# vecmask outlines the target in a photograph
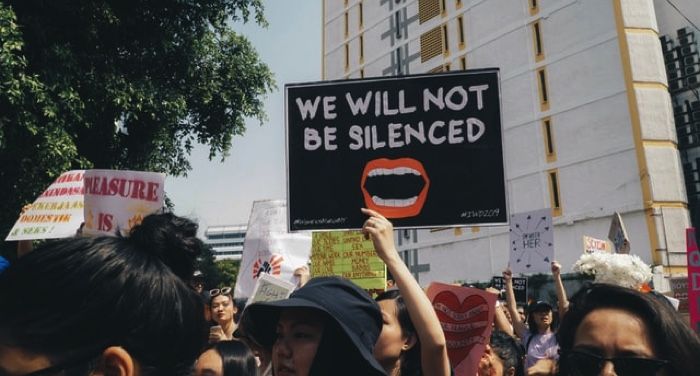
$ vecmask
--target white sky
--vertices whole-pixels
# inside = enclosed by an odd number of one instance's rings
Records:
[[[261,127],[256,120],[248,120],[246,134],[234,138],[230,154],[222,164],[219,159],[208,161],[208,147],[196,147],[190,159],[192,169],[186,178],[167,177],[164,189],[175,205],[175,213],[198,220],[201,232],[208,226],[214,225],[247,223],[253,200],[286,198],[284,115],[284,84],[320,80],[321,74],[321,2],[317,0],[291,1],[285,0],[266,0],[265,5],[265,14],[270,26],[266,30],[253,23],[235,27],[236,31],[246,35],[255,47],[261,58],[270,68],[274,74],[278,89],[267,97],[264,105],[269,120]]]

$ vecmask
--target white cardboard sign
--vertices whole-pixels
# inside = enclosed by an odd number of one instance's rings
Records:
[[[308,264],[311,251],[311,232],[288,232],[287,219],[287,206],[284,200],[255,201],[252,208],[245,239],[241,265],[235,288],[235,298],[251,298],[257,279],[263,274],[270,274],[284,281],[295,284],[294,269]]]
[[[511,270],[515,273],[547,273],[551,271],[551,263],[554,258],[553,235],[553,230],[551,213],[551,209],[542,209],[534,211],[522,213],[518,213],[511,215],[510,226],[510,232],[509,263]]]
[[[128,233],[132,227],[140,223],[144,217],[162,209],[164,200],[164,187],[165,175],[161,173],[134,171],[100,170],[87,170],[84,175],[85,197],[85,224],[84,229],[87,234],[115,235],[118,230],[124,235]]]
[[[22,213],[5,240],[9,241],[43,239],[62,238],[74,236],[83,221],[83,177],[85,170],[73,170],[62,173],[31,205],[29,209]]]
[[[294,290],[296,286],[289,282],[285,281],[264,272],[257,280],[250,299],[248,300],[246,305],[257,302],[267,302],[285,299],[289,297]]]

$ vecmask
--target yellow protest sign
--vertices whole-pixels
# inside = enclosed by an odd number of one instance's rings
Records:
[[[313,232],[312,237],[311,276],[341,276],[349,279],[362,288],[372,293],[377,293],[385,290],[386,284],[386,266],[376,254],[371,240],[366,240],[360,231],[331,231],[329,232]]]

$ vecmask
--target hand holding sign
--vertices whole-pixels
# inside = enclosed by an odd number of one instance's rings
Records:
[[[367,209],[362,209],[362,213],[371,216],[364,222],[363,232],[371,237],[374,244],[377,255],[386,262],[387,268],[393,275],[400,292],[421,345],[422,373],[427,375],[446,376],[450,374],[450,368],[448,354],[445,344],[445,335],[442,329],[436,313],[432,308],[432,304],[403,261],[398,255],[394,243],[392,223],[383,216],[375,211]],[[389,310],[385,313],[392,315],[397,315],[396,309]]]
[[[552,261],[551,266],[551,268],[552,274],[555,278],[559,276],[561,271],[561,264],[557,261]]]
[[[386,263],[393,258],[399,258],[398,253],[394,245],[393,230],[393,225],[383,216],[374,210],[362,208],[361,210],[363,214],[371,216],[365,222],[362,229],[363,233],[371,238],[378,256]]]

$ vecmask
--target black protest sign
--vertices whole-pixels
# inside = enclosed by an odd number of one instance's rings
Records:
[[[527,305],[528,300],[527,293],[527,278],[523,277],[513,277],[512,279],[515,298],[517,303],[523,305]],[[494,276],[492,280],[492,287],[499,290],[505,290],[505,281],[502,277],[498,276]]]
[[[497,69],[436,74],[286,85],[287,158],[289,223],[291,230],[361,228],[366,217],[359,210],[363,207],[373,209],[390,218],[396,227],[432,227],[456,225],[507,224],[500,107],[499,78]]]

